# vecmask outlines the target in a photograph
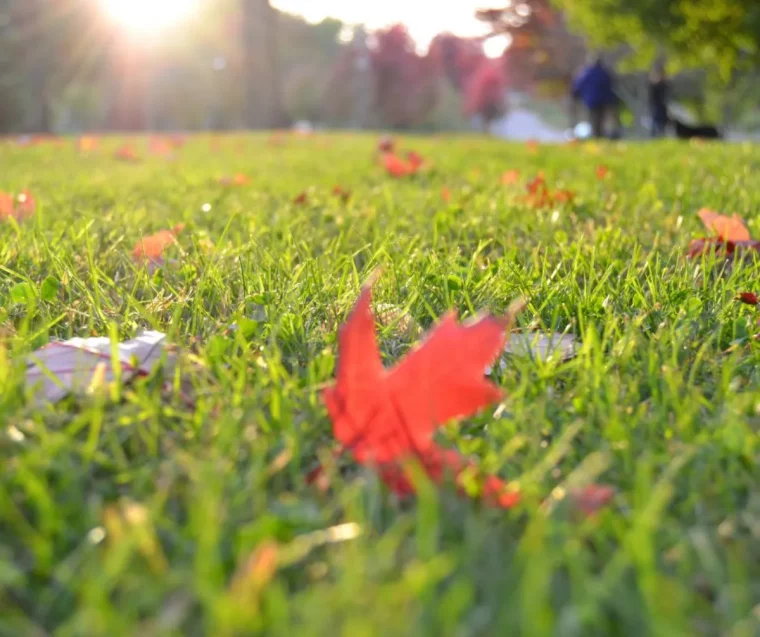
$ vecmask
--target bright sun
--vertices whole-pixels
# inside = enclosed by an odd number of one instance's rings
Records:
[[[166,29],[188,17],[195,7],[197,0],[99,0],[104,10],[111,19],[132,31],[144,33],[154,33]]]

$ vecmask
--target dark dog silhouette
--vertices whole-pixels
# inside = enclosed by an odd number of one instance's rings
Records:
[[[675,134],[678,139],[722,139],[723,137],[720,131],[714,125],[702,125],[692,126],[671,117],[671,122],[674,126]]]

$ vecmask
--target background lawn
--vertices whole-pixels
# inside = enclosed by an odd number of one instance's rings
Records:
[[[433,164],[417,176],[393,181],[375,162],[376,137],[341,135],[192,137],[172,160],[148,154],[145,138],[132,141],[144,161],[120,163],[112,155],[123,139],[102,140],[100,150],[80,155],[71,139],[24,148],[8,141],[0,145],[0,191],[30,190],[39,202],[33,218],[0,225],[0,635],[25,635],[534,635],[756,635],[760,629],[760,390],[757,311],[733,300],[740,291],[760,292],[757,262],[726,270],[713,256],[690,261],[684,255],[689,239],[705,234],[695,213],[703,206],[743,216],[760,239],[760,149],[753,146],[661,143],[530,147],[462,136],[396,140],[400,151],[416,150]],[[525,502],[506,512],[422,480],[418,499],[399,502],[371,472],[330,454],[335,444],[319,392],[333,378],[337,328],[350,309],[363,282],[380,267],[374,302],[399,308],[379,333],[386,362],[396,361],[446,309],[504,311],[516,296],[528,300],[520,326],[573,332],[583,344],[571,362],[508,359],[493,376],[509,395],[504,403],[440,432],[440,443],[477,458],[486,469],[520,485]],[[194,408],[153,378],[36,408],[23,384],[25,356],[53,338],[117,334],[123,340],[146,328],[161,330],[186,354],[173,385],[190,384]],[[180,223],[188,224],[155,275],[131,259],[139,238]],[[572,487],[593,483],[613,485],[618,495],[596,515],[586,519],[564,497]],[[550,187],[574,190],[574,202],[536,210],[524,201],[525,183],[542,170]],[[35,295],[48,277],[61,283],[56,298],[23,300],[18,283],[29,282]],[[331,484],[325,492],[306,478],[322,461]],[[224,187],[215,180],[239,172],[251,177],[248,186]],[[510,168],[521,171],[518,185],[502,185],[501,174]],[[347,204],[331,193],[336,183],[353,192]],[[600,163],[611,170],[603,181],[595,173]],[[306,205],[292,203],[306,189]]]

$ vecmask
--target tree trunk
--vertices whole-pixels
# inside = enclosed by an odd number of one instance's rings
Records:
[[[287,123],[282,102],[277,35],[278,16],[268,0],[242,0],[244,66],[242,79],[245,83],[246,91],[245,120],[249,128],[279,128]]]

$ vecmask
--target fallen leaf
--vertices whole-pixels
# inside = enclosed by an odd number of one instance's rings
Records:
[[[380,153],[393,153],[395,146],[394,140],[388,136],[382,136],[378,142],[377,148]]]
[[[711,232],[722,241],[731,242],[751,241],[751,236],[743,221],[735,214],[730,217],[720,214],[707,208],[703,208],[698,212],[698,216],[705,226],[707,230]]]
[[[308,195],[306,191],[303,191],[297,195],[293,200],[293,204],[296,205],[304,205],[307,203],[308,199]]]
[[[230,585],[230,593],[242,603],[250,604],[255,601],[261,592],[276,574],[278,563],[278,545],[270,540],[260,545],[246,561],[236,571]]]
[[[693,258],[714,251],[727,259],[732,258],[742,257],[750,253],[760,252],[760,241],[754,241],[745,225],[737,215],[730,217],[720,214],[703,207],[697,214],[707,229],[715,235],[710,237],[695,239],[690,242],[687,251],[687,256]]]
[[[132,145],[127,144],[122,146],[116,150],[114,155],[116,159],[123,161],[135,162],[139,161],[139,157],[137,153]]]
[[[251,181],[249,177],[241,173],[238,173],[231,177],[229,176],[224,176],[218,179],[218,184],[226,186],[242,186],[250,184]]]
[[[77,147],[80,152],[84,153],[91,152],[97,150],[99,143],[99,139],[93,136],[83,136],[78,139],[77,143]]]
[[[506,354],[534,358],[545,362],[551,358],[557,358],[564,362],[576,356],[576,337],[572,334],[548,333],[537,331],[535,332],[518,332],[512,333],[504,350]]]
[[[335,185],[332,190],[333,195],[340,198],[345,204],[350,200],[352,193],[350,190],[346,189],[340,185]]]
[[[554,191],[551,196],[554,202],[559,203],[572,203],[575,198],[575,193],[568,189],[562,189]]]
[[[398,178],[415,174],[417,169],[409,163],[391,153],[387,153],[383,155],[383,160],[386,171],[391,177]]]
[[[0,191],[0,219],[5,219],[14,216],[15,210],[15,199],[13,195]]]
[[[36,209],[36,200],[27,189],[15,196],[6,193],[0,192],[0,220],[4,219],[13,218],[19,220],[26,218],[32,215]]]
[[[368,287],[363,290],[355,307],[339,334],[339,355],[335,385],[324,391],[323,397],[332,421],[334,436],[358,463],[375,467],[381,477],[395,493],[405,495],[413,491],[413,484],[407,472],[407,463],[416,460],[432,480],[439,483],[447,472],[453,475],[460,486],[464,473],[478,468],[454,452],[439,448],[433,440],[434,431],[444,423],[471,415],[489,404],[502,399],[502,391],[485,378],[484,369],[503,349],[513,317],[510,313],[504,319],[487,316],[465,324],[458,324],[454,313],[447,314],[420,345],[415,348],[390,370],[384,369],[375,335],[374,322],[370,307],[372,290]],[[517,497],[497,477],[487,477],[482,493],[491,502],[507,506]]]
[[[406,153],[406,157],[409,164],[415,171],[419,170],[425,162],[424,158],[420,155],[414,151],[409,151]]]
[[[27,385],[35,387],[35,399],[38,404],[58,402],[68,394],[85,392],[93,383],[93,378],[100,374],[103,382],[111,382],[116,376],[113,368],[111,339],[104,337],[92,338],[76,338],[63,342],[50,343],[30,356],[26,372]],[[164,348],[165,334],[149,330],[135,338],[117,345],[117,353],[121,366],[121,378],[126,382],[139,375],[148,376],[161,359]]]
[[[605,165],[601,164],[596,167],[596,175],[599,180],[605,180],[610,173],[609,168]]]
[[[451,192],[449,188],[444,186],[441,190],[441,196],[442,200],[446,203],[450,203],[452,198]]]
[[[149,141],[149,150],[152,154],[164,157],[171,156],[176,148],[170,140],[156,137],[152,137]]]
[[[520,172],[515,169],[511,169],[504,172],[501,177],[501,183],[504,185],[513,185],[517,183],[520,179]]]
[[[589,517],[595,514],[612,500],[616,493],[615,488],[607,485],[602,485],[592,484],[580,488],[571,490],[568,494],[570,500],[585,516]]]
[[[738,295],[737,299],[743,303],[750,305],[757,305],[760,303],[760,299],[755,293],[749,292],[745,292]]]
[[[178,234],[184,229],[184,224],[180,224],[169,230],[162,230],[154,234],[142,238],[136,245],[132,254],[134,260],[139,261],[157,261],[162,258],[164,250],[168,247],[176,243]]]

